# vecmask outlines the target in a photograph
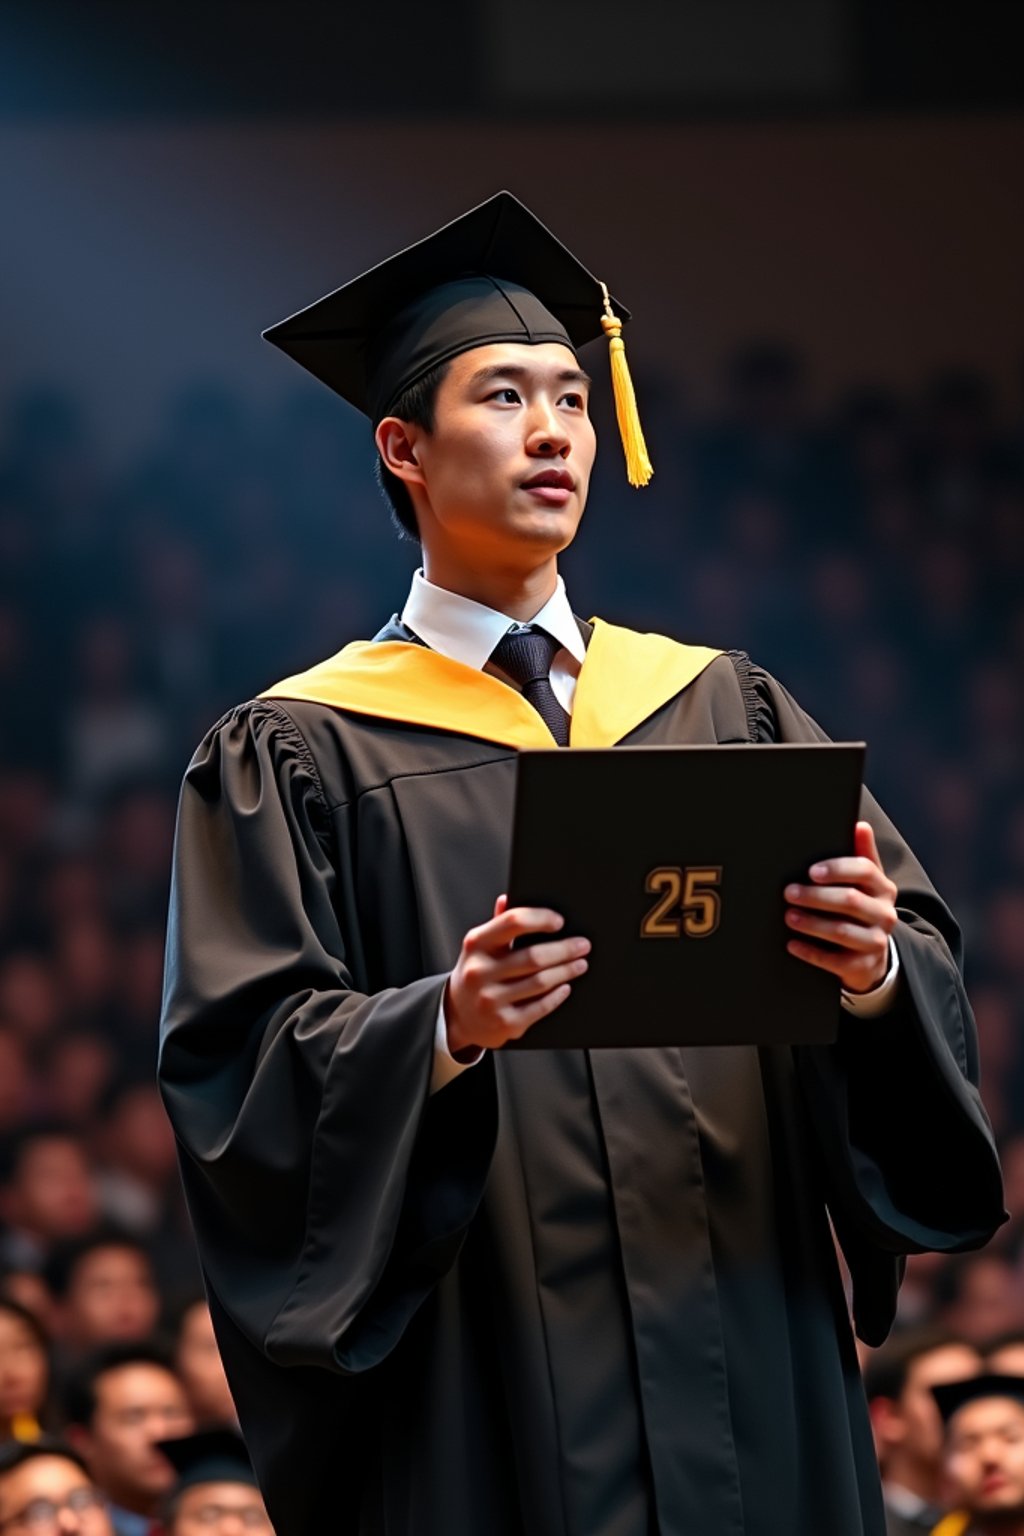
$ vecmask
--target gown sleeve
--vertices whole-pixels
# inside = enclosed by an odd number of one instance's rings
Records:
[[[443,974],[369,995],[354,989],[351,969],[359,935],[343,932],[348,879],[341,818],[332,818],[309,746],[285,710],[259,701],[232,712],[203,740],[186,774],[180,800],[173,868],[159,1070],[163,1097],[178,1140],[185,1188],[207,1283],[228,1320],[254,1349],[276,1364],[363,1373],[391,1351],[419,1305],[453,1263],[484,1189],[497,1123],[493,1066],[486,1061],[431,1098],[428,1091]]]
[[[870,794],[864,790],[860,816],[873,826],[883,867],[898,887],[895,941],[901,969],[893,1007],[875,1017],[864,1018],[842,1011],[836,1045],[796,1047],[797,1070],[812,1131],[823,1155],[830,1214],[853,1279],[855,1321],[865,1342],[880,1342],[891,1322],[904,1255],[927,1250],[950,1252],[981,1247],[1005,1220],[1001,1175],[993,1134],[978,1092],[979,1063],[976,1027],[963,985],[961,936],[956,922],[904,840]],[[747,685],[757,696],[747,701],[758,739],[791,742],[825,741],[827,736],[773,677],[752,666]]]

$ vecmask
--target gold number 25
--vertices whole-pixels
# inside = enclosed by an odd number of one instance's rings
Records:
[[[645,891],[659,898],[641,920],[641,938],[707,937],[719,927],[721,913],[721,902],[718,887],[721,882],[722,867],[689,867],[659,866],[648,872],[645,882]]]

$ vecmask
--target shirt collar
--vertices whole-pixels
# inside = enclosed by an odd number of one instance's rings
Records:
[[[939,1518],[940,1512],[917,1494],[893,1482],[883,1482],[883,1493],[886,1506],[904,1519],[913,1520],[926,1515],[930,1524]]]
[[[409,596],[401,615],[402,622],[432,649],[476,669],[482,669],[504,634],[519,621],[457,593],[438,587],[427,580],[420,569],[413,576]],[[559,575],[554,593],[529,622],[542,627],[581,665],[585,654],[584,642],[568,601],[563,580]]]

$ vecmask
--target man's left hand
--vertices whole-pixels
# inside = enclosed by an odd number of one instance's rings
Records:
[[[871,825],[863,820],[856,823],[853,855],[822,861],[809,869],[810,885],[789,884],[785,889],[787,925],[805,937],[787,942],[788,951],[805,962],[836,973],[849,993],[866,993],[880,984],[888,973],[890,960],[889,937],[899,920],[895,905],[897,886],[884,874]],[[820,940],[836,948],[826,948]]]

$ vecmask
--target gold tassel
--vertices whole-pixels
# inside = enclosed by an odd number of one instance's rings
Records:
[[[601,321],[603,329],[609,340],[612,385],[618,424],[626,461],[628,482],[635,487],[647,486],[654,472],[648,454],[638,414],[635,393],[621,336],[622,322],[613,312],[607,286],[601,282],[605,311]]]

